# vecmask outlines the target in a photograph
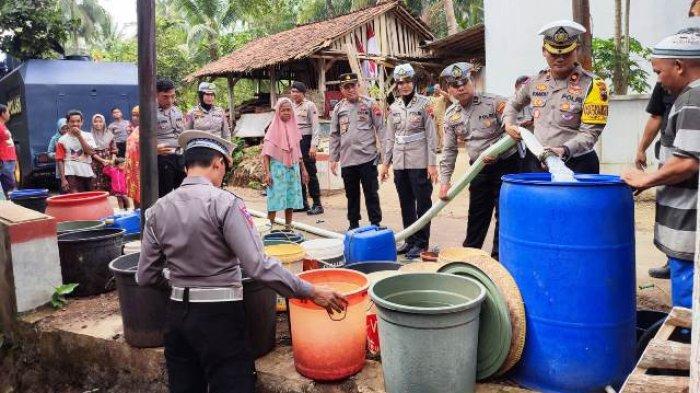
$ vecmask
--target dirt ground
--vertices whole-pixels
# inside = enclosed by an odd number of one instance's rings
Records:
[[[653,194],[649,191],[636,199],[635,208],[636,244],[636,272],[639,303],[644,309],[668,310],[670,302],[670,292],[669,281],[649,278],[648,269],[665,263],[665,256],[653,246],[654,207]],[[431,223],[431,247],[442,248],[460,246],[465,238],[468,206],[468,189],[452,200]],[[325,214],[310,217],[304,213],[295,213],[294,220],[336,232],[345,232],[348,226],[345,194],[342,192],[322,197]],[[382,224],[397,231],[403,228],[401,218],[398,197],[392,177],[387,182],[380,184],[379,192],[383,217]],[[259,190],[235,187],[230,190],[245,200],[249,210],[266,212],[266,200]],[[453,179],[458,178],[467,169],[466,155],[462,152],[458,157],[456,168],[465,168],[453,174]],[[483,248],[490,252],[492,248],[494,225],[493,221]],[[361,211],[362,217],[361,225],[369,224],[363,202]],[[438,201],[438,186],[434,186],[433,200]]]

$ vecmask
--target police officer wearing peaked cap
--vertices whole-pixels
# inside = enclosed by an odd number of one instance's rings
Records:
[[[218,106],[214,105],[216,91],[216,87],[214,83],[206,82],[201,82],[198,87],[198,105],[187,113],[185,128],[204,131],[227,140],[231,138],[230,130],[224,109]]]
[[[457,100],[445,113],[445,133],[443,145],[443,158],[440,164],[441,180],[440,198],[445,200],[450,187],[450,180],[455,168],[458,151],[458,140],[465,140],[470,163],[474,163],[481,153],[502,138],[505,134],[502,126],[501,117],[506,98],[500,96],[482,93],[476,93],[470,77],[472,64],[461,62],[446,67],[441,74],[448,86],[448,93]],[[492,251],[492,256],[498,260],[498,201],[502,175],[518,172],[519,162],[515,147],[496,157],[485,157],[485,168],[471,181],[469,188],[469,207],[466,238],[463,247],[481,248],[486,237],[495,208],[496,214],[496,225]]]
[[[576,62],[579,49],[579,37],[586,29],[579,24],[565,19],[544,25],[538,33],[543,36],[542,53],[550,67],[529,78],[530,82],[524,86],[508,101],[504,114],[507,132],[515,139],[521,139],[517,125],[517,115],[526,105],[531,105],[534,124],[534,134],[547,149],[561,157],[569,168],[578,173],[599,173],[599,162],[594,146],[606,124],[608,111],[608,94],[605,82],[584,69]],[[528,152],[524,166],[527,171],[542,171],[540,159]]]
[[[363,192],[370,223],[374,225],[380,225],[382,216],[378,192],[378,177],[377,164],[380,159],[380,154],[384,130],[384,121],[382,111],[372,98],[359,95],[357,87],[358,77],[353,72],[340,75],[340,89],[343,96],[332,111],[330,127],[330,168],[333,174],[337,174],[337,168],[340,163],[348,206],[347,216],[350,230],[359,227],[360,215],[360,186]],[[377,140],[381,146],[377,149]]]
[[[415,72],[411,64],[401,64],[394,69],[393,76],[396,83],[399,96],[390,106],[385,135],[383,164],[379,175],[384,182],[388,177],[389,166],[393,165],[394,181],[398,193],[401,209],[403,226],[408,227],[431,208],[432,183],[437,181],[436,135],[435,124],[432,117],[430,98],[416,93],[414,83]],[[398,249],[399,253],[405,252],[408,259],[418,258],[421,252],[427,250],[429,245],[430,226],[429,224],[407,239],[405,244]]]
[[[243,274],[265,284],[284,296],[306,298],[329,310],[342,311],[348,303],[336,292],[311,285],[282,267],[280,262],[265,255],[259,235],[243,201],[233,194],[220,188],[227,169],[231,164],[232,143],[203,131],[186,131],[178,138],[184,154],[187,176],[180,187],[157,201],[147,212],[136,279],[139,286],[169,285],[171,293],[167,309],[164,345],[170,392],[253,392],[255,387],[255,371],[245,319],[242,280]]]

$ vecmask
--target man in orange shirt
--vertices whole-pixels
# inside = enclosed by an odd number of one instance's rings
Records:
[[[15,179],[14,175],[16,164],[16,153],[14,143],[10,132],[6,125],[11,116],[8,108],[6,105],[0,104],[0,181],[1,189],[7,194],[15,188]]]

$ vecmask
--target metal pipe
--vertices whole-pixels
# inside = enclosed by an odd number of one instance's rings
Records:
[[[156,123],[155,54],[155,0],[139,0],[137,6],[138,56],[139,106],[140,111],[139,138],[141,197],[141,226],[145,224],[145,211],[158,200],[158,174],[156,148],[156,138],[155,127]]]
[[[456,196],[465,188],[484,167],[484,157],[489,156],[496,157],[514,146],[516,142],[510,136],[506,135],[493,145],[481,153],[477,159],[464,174],[450,189],[447,195],[448,201],[441,200],[434,204],[427,212],[411,225],[395,235],[395,240],[397,243],[409,237],[421,229],[427,224]]]
[[[319,228],[306,224],[298,222],[292,221],[291,226],[296,229],[311,233],[322,237],[329,238],[343,239],[346,235],[335,232]],[[267,213],[260,212],[255,210],[247,209],[249,213],[253,216],[260,218],[267,218]],[[276,218],[274,222],[283,225],[285,224],[284,220],[280,218]]]

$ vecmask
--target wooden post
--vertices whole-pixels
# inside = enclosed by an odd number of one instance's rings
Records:
[[[692,323],[694,328],[691,331],[691,346],[690,369],[690,393],[700,393],[700,265],[699,261],[700,249],[700,236],[696,236],[693,282],[692,301]],[[700,215],[698,215],[696,223],[696,228],[700,228]],[[697,208],[700,209],[700,198],[698,201]],[[699,178],[700,181],[700,173]]]
[[[144,0],[138,2],[137,13],[138,70],[140,121],[140,134],[139,149],[140,153],[141,213],[141,221],[142,229],[145,222],[145,211],[158,200],[158,170],[156,150],[156,128],[157,124],[156,113],[155,62],[155,0]]]
[[[277,83],[276,70],[274,66],[272,66],[269,71],[270,77],[270,85],[269,89],[270,91],[270,95],[271,107],[273,107],[274,108],[277,102]]]
[[[317,78],[318,76],[317,85],[318,91],[321,96],[323,102],[323,106],[321,109],[321,114],[325,117],[325,109],[326,95],[325,97],[326,89],[326,62],[324,58],[320,58],[317,65],[318,73]]]
[[[583,34],[582,38],[579,62],[580,62],[583,68],[587,70],[592,70],[592,35],[590,21],[590,11],[589,0],[572,0],[572,12],[574,21],[582,25],[586,28],[586,33]]]
[[[235,108],[235,104],[234,100],[235,96],[234,92],[234,88],[239,78],[233,78],[230,74],[227,78],[227,85],[228,89],[227,89],[229,104],[229,126],[232,131],[234,126],[235,113],[234,108]]]

